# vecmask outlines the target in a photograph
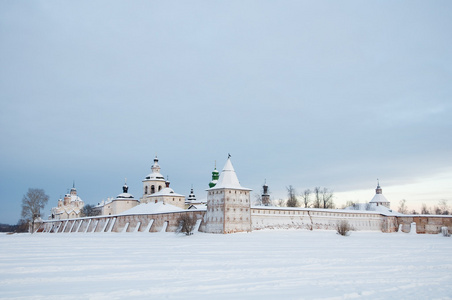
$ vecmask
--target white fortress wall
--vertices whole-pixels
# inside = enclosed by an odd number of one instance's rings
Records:
[[[96,232],[121,232],[125,229],[126,232],[160,232],[164,226],[168,232],[175,232],[179,225],[179,217],[183,214],[188,214],[197,220],[200,220],[199,231],[205,231],[205,222],[200,221],[205,218],[206,210],[183,210],[185,211],[164,213],[146,214],[115,215],[88,217],[59,220],[46,220],[41,223],[36,232],[63,232],[63,228],[65,228],[64,232],[68,233],[83,232],[87,233]]]
[[[383,227],[388,217],[374,212],[337,210],[327,209],[282,208],[276,207],[266,207],[260,206],[251,208],[252,225],[253,229],[291,228],[312,230],[318,229],[335,230],[338,222],[342,220],[347,220],[351,227],[355,230],[386,231],[395,231],[388,228]]]

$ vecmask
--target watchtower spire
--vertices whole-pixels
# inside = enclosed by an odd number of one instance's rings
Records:
[[[379,183],[379,179],[377,177],[377,183],[376,194],[382,194],[382,190]]]

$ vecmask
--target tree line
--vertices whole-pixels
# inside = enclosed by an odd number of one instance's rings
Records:
[[[422,203],[420,212],[416,211],[415,209],[409,210],[406,204],[406,200],[404,199],[399,202],[398,212],[402,213],[403,214],[412,214],[433,215],[450,215],[452,214],[452,210],[449,206],[448,204],[448,200],[444,199],[440,200],[437,204],[431,207],[427,207],[426,203]]]
[[[310,189],[306,189],[300,194],[298,194],[293,186],[289,185],[286,189],[287,193],[287,199],[280,199],[276,201],[275,205],[282,207],[293,207],[316,208],[326,208],[331,209],[336,207],[333,200],[334,194],[330,189],[323,187],[316,187],[312,190]],[[255,205],[263,205],[261,195],[256,195]]]

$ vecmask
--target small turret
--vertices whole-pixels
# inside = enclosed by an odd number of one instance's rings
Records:
[[[382,194],[382,190],[379,183],[379,181],[377,178],[377,183],[376,194]]]
[[[77,196],[77,192],[75,186],[75,181],[73,181],[73,186],[70,191],[70,195],[73,196]]]
[[[71,196],[69,193],[64,196],[63,205],[65,206],[70,204],[71,200]]]
[[[158,163],[158,159],[156,155],[154,159],[154,164],[151,168],[153,173],[160,173],[160,167]]]
[[[212,172],[212,179],[210,183],[209,184],[209,188],[213,188],[217,183],[220,175],[216,168],[216,160],[215,163],[215,167],[213,171]]]
[[[189,195],[187,200],[190,202],[196,201],[196,197],[193,190],[193,187],[192,187]]]
[[[128,193],[128,187],[126,183],[127,179],[125,179],[125,184],[123,186],[123,193]]]
[[[266,180],[263,186],[263,194],[261,196],[262,201],[262,205],[267,206],[271,205],[270,204],[270,195],[268,193],[268,185],[266,185]]]

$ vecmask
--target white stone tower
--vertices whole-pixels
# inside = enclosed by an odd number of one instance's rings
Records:
[[[215,186],[207,190],[208,194],[207,199],[206,228],[206,232],[211,233],[230,233],[247,231],[251,231],[250,189],[241,186],[233,167],[229,156],[225,165]]]

